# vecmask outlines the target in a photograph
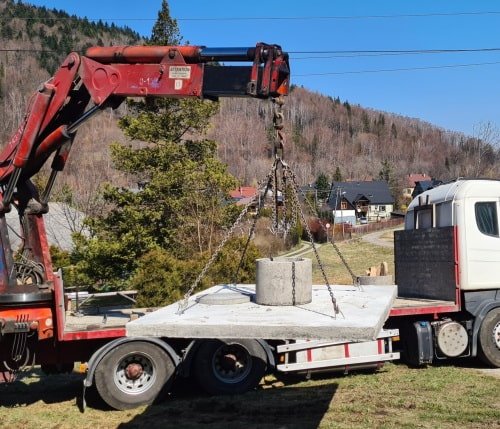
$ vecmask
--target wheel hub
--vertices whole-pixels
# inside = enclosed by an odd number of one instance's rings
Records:
[[[117,388],[128,394],[139,394],[148,390],[155,383],[156,377],[156,368],[154,363],[148,355],[140,353],[132,353],[121,360],[117,365],[114,372],[114,381]]]
[[[500,320],[495,326],[493,329],[493,336],[494,344],[495,342],[497,348],[500,349]]]
[[[251,370],[252,363],[251,358],[246,348],[236,344],[222,347],[214,354],[213,364],[214,374],[222,381],[226,383],[237,383],[246,377]]]
[[[136,380],[139,379],[144,372],[142,365],[138,363],[131,363],[126,367],[125,372],[127,378],[132,380]]]
[[[221,358],[220,362],[221,368],[226,371],[235,371],[243,365],[239,361],[238,363],[237,357],[233,354],[226,354]]]

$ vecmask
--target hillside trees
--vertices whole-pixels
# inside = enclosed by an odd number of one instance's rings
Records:
[[[392,164],[388,160],[384,160],[381,164],[381,168],[379,172],[378,178],[387,182],[392,195],[395,197],[395,205],[398,209],[400,201],[398,197],[402,195],[402,187],[398,183],[398,181],[395,175],[394,169]]]
[[[202,134],[218,104],[197,100],[147,99],[143,101],[133,101],[129,103],[130,114],[120,120],[119,125],[128,137],[144,142],[138,145],[113,143],[111,153],[115,168],[135,179],[138,185],[135,189],[106,185],[102,195],[109,209],[87,220],[91,237],[77,236],[75,255],[80,269],[92,282],[117,288],[130,287],[139,289],[141,305],[161,305],[177,300],[195,277],[207,255],[212,252],[223,231],[235,218],[235,208],[225,203],[229,190],[237,186],[236,179],[227,173],[226,166],[217,159],[217,146],[214,141],[201,138],[194,140],[192,136]],[[170,18],[168,3],[164,0],[149,44],[178,45],[180,38],[176,21]],[[230,259],[233,267],[238,258],[227,256],[244,245],[242,241],[234,240],[233,245],[220,256],[219,262],[210,273],[212,281],[231,280],[220,278],[227,266],[221,262]],[[247,269],[253,271],[253,266],[247,265]]]

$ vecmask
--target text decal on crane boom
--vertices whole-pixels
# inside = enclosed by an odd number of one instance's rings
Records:
[[[169,69],[169,78],[174,79],[190,79],[191,75],[191,67],[189,66],[170,66]]]

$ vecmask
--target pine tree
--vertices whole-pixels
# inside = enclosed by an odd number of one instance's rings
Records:
[[[363,111],[361,115],[361,119],[363,127],[363,132],[365,133],[369,133],[370,131],[370,120],[366,111]]]
[[[317,195],[319,199],[324,199],[328,197],[329,192],[330,188],[330,184],[328,176],[325,173],[321,172],[318,176],[316,180],[315,186],[317,190]]]
[[[384,160],[381,164],[382,164],[382,168],[379,172],[379,179],[387,182],[390,190],[393,197],[395,197],[397,207],[398,203],[398,196],[402,193],[395,176],[393,166],[388,160]]]
[[[343,181],[343,177],[339,166],[337,166],[333,177],[333,181],[336,182],[341,182]]]
[[[153,25],[152,34],[148,44],[155,45],[179,45],[182,40],[176,19],[171,18],[169,6],[167,0],[163,0],[161,8],[154,26]]]
[[[397,129],[396,125],[393,123],[392,122],[391,129],[391,136],[393,139],[397,139],[398,136]]]

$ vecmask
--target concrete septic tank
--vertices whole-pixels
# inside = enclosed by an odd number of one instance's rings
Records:
[[[256,303],[261,305],[280,306],[298,305],[307,304],[312,301],[312,264],[310,259],[297,257],[279,257],[277,258],[265,258],[257,259],[256,264],[256,288],[255,299]]]

